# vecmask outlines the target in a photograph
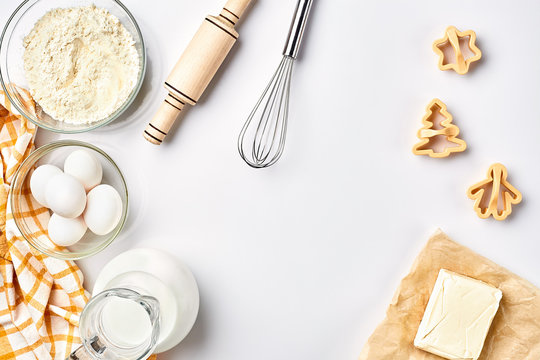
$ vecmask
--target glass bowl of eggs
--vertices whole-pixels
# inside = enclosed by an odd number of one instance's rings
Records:
[[[143,83],[147,62],[145,45],[141,31],[134,17],[123,3],[117,0],[24,0],[8,19],[0,36],[0,84],[15,109],[31,122],[48,130],[61,133],[81,133],[101,127],[117,119],[134,101]],[[31,105],[26,100],[29,92],[37,106]]]
[[[99,252],[111,244],[121,231],[127,218],[128,202],[128,192],[126,183],[121,171],[112,159],[102,150],[88,143],[70,140],[64,140],[48,144],[33,151],[21,165],[14,177],[10,193],[10,204],[15,224],[25,239],[37,250],[47,255],[64,260],[76,260],[91,256]]]

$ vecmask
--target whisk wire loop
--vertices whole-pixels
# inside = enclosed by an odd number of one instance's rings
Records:
[[[288,56],[284,56],[268,85],[249,116],[240,133],[238,140],[238,149],[241,156],[244,160],[249,165],[255,168],[262,168],[270,166],[279,160],[284,148],[287,127],[290,87],[294,58]],[[254,123],[255,118],[260,121]]]
[[[254,158],[262,161],[266,160],[269,153],[266,153],[266,156],[264,155],[266,151],[268,143],[268,138],[270,134],[268,130],[270,117],[275,110],[274,106],[278,98],[276,94],[284,80],[282,75],[285,67],[283,65],[286,59],[283,59],[280,64],[276,73],[275,81],[271,90],[268,100],[265,104],[261,119],[257,128],[254,139],[253,148],[253,152],[252,154]],[[277,132],[277,125],[274,128],[274,139]],[[279,108],[278,111],[278,118],[279,116]],[[273,141],[270,144],[272,147]]]

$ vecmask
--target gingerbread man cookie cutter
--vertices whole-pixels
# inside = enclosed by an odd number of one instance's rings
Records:
[[[462,32],[453,26],[449,26],[446,30],[443,38],[436,40],[433,44],[433,49],[438,56],[439,54],[439,60],[438,65],[440,70],[453,70],[461,75],[466,74],[469,70],[470,64],[481,59],[482,53],[480,49],[476,45],[476,35],[474,31],[470,30]],[[447,63],[445,55],[442,49],[449,44],[450,44],[455,54],[456,63]],[[465,39],[468,38],[468,46],[473,55],[465,59],[460,44],[460,39]]]
[[[468,189],[468,198],[475,200],[474,209],[479,217],[485,219],[492,215],[497,220],[504,220],[512,211],[512,205],[518,205],[522,200],[522,194],[513,186],[507,180],[507,170],[504,165],[498,163],[491,165],[487,173],[487,179],[475,184]]]
[[[446,157],[455,152],[461,152],[465,150],[467,146],[464,140],[457,138],[460,131],[458,127],[452,123],[453,119],[452,115],[448,112],[447,107],[440,99],[434,98],[427,107],[427,111],[422,120],[423,127],[418,131],[417,136],[421,141],[413,146],[412,152],[416,155],[427,155],[431,157],[438,158]],[[447,142],[455,144],[455,146],[446,146],[443,151],[437,152],[428,145],[438,136],[444,136]],[[441,123],[438,129],[434,119],[438,113],[445,118]]]

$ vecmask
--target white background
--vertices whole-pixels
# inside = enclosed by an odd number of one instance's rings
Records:
[[[130,185],[130,220],[119,240],[100,254],[79,263],[86,276],[86,287],[91,289],[101,267],[119,253],[138,246],[165,249],[189,264],[200,286],[201,304],[198,321],[185,341],[159,359],[305,359],[356,359],[365,341],[382,318],[395,289],[431,233],[439,226],[455,239],[540,286],[539,232],[540,198],[540,112],[537,105],[540,98],[540,3],[536,1],[375,1],[315,0],[292,86],[290,124],[285,154],[278,164],[267,170],[253,170],[243,163],[235,149],[238,132],[278,62],[296,1],[288,0],[257,0],[238,27],[241,38],[199,105],[187,111],[164,145],[157,147],[146,142],[140,135],[165,94],[161,84],[206,14],[219,14],[223,0],[124,0],[140,23],[147,45],[149,66],[144,87],[128,114],[111,126],[84,135],[60,136],[40,130],[38,144],[65,137],[85,140],[102,147],[120,164]],[[410,152],[427,105],[434,96],[445,101],[470,148],[446,160],[415,156]],[[507,166],[510,180],[523,194],[524,200],[505,222],[478,219],[465,192],[470,185],[484,178],[490,163],[501,162]],[[465,76],[439,70],[431,45],[449,25],[475,30],[484,59]],[[3,1],[0,22],[4,23],[18,1]]]

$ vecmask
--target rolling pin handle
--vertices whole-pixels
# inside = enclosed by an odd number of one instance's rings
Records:
[[[235,18],[236,16],[236,20],[239,20],[249,5],[252,0],[228,0],[224,7],[224,10],[231,13]]]
[[[176,99],[170,94],[164,100],[153,118],[144,131],[143,136],[151,143],[157,145],[161,144],[183,108],[185,104]]]

